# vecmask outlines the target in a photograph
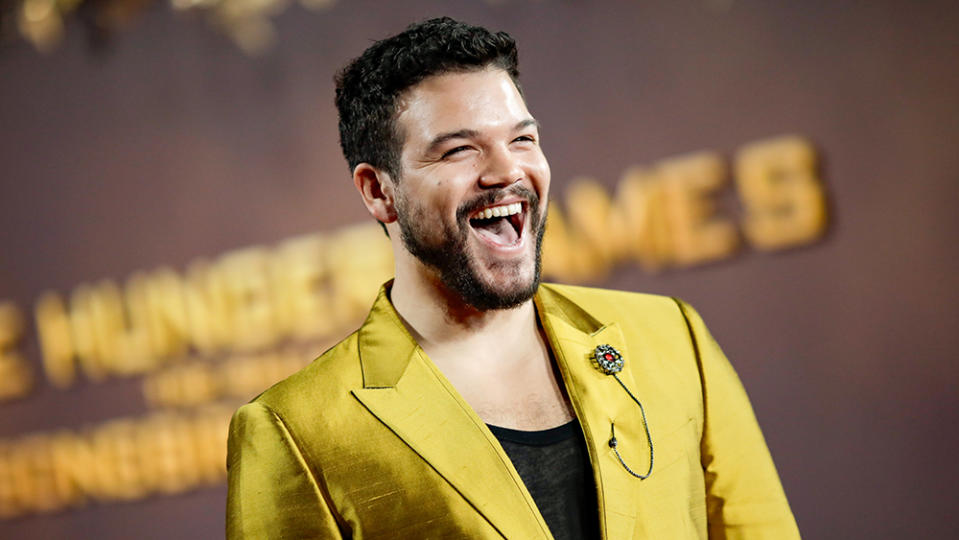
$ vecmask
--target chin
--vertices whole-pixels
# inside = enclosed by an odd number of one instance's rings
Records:
[[[470,283],[458,282],[455,289],[463,298],[464,302],[480,310],[509,309],[517,307],[531,299],[538,288],[540,280],[538,265],[533,261],[524,261],[522,268],[500,269],[495,268],[478,271],[475,267],[465,274],[474,276]]]

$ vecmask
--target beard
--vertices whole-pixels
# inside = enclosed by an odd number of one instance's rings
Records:
[[[521,186],[514,186],[509,188],[488,192],[462,204],[457,210],[455,226],[444,223],[439,239],[431,237],[436,235],[427,230],[428,210],[416,207],[403,198],[397,197],[397,219],[401,233],[401,240],[408,251],[426,266],[435,270],[442,284],[449,290],[458,295],[464,303],[480,311],[508,309],[518,306],[532,298],[540,284],[542,239],[545,229],[545,212],[540,211],[539,198],[533,191]],[[526,218],[530,232],[535,239],[533,276],[526,282],[519,281],[520,268],[515,268],[515,278],[506,283],[493,283],[481,278],[479,272],[480,263],[469,251],[470,226],[468,217],[476,211],[501,199],[507,194],[518,195],[526,199],[528,211]],[[521,262],[498,262],[490,263],[494,267],[518,266]]]

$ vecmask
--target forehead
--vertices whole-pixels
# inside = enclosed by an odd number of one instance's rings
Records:
[[[438,134],[466,129],[481,132],[507,127],[511,128],[521,121],[530,118],[526,105],[509,75],[502,69],[491,68],[475,71],[447,73],[429,77],[411,88],[401,99],[398,105],[397,123],[409,144],[419,140],[430,140]]]

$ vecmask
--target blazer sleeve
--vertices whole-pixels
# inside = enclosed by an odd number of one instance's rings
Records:
[[[307,538],[341,538],[340,530],[327,499],[289,431],[279,416],[265,405],[255,402],[242,406],[234,415],[230,425],[227,456],[228,484],[226,531],[228,539]]]
[[[700,370],[703,394],[704,421],[701,443],[701,461],[705,475],[709,538],[726,540],[799,539],[799,532],[768,449],[743,386],[733,368],[695,310],[684,302],[677,300],[687,323]]]

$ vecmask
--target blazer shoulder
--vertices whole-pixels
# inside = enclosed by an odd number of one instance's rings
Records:
[[[330,405],[338,399],[348,397],[351,389],[362,386],[362,378],[357,343],[358,331],[355,331],[323,353],[308,365],[295,373],[275,384],[251,401],[265,406],[285,417],[296,412],[297,408],[308,405],[315,407],[319,405]]]

